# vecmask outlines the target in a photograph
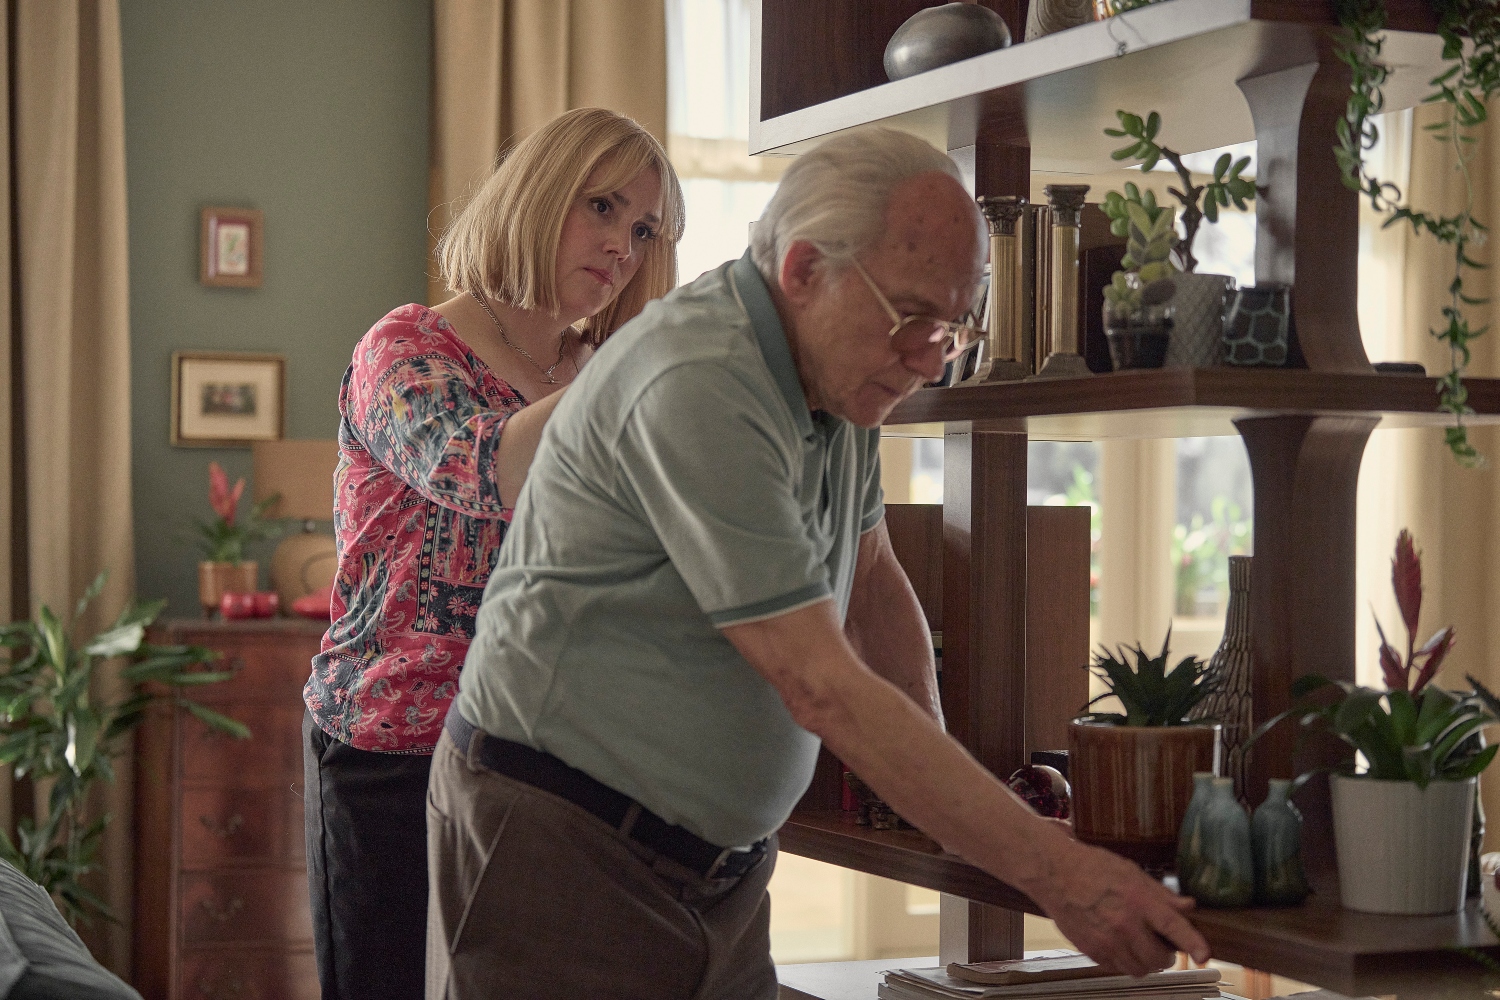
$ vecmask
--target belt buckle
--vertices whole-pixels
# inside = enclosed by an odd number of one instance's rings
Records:
[[[721,851],[703,877],[709,880],[715,879],[731,855],[738,853],[734,848],[726,848]]]

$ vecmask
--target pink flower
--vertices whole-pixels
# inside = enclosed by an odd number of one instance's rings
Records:
[[[226,474],[218,462],[211,462],[209,468],[210,487],[209,492],[209,501],[213,510],[227,526],[233,526],[236,516],[237,506],[245,487],[245,478],[239,479],[231,491]]]

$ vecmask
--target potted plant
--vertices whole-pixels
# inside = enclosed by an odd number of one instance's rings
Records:
[[[90,819],[85,810],[91,788],[100,780],[114,781],[113,760],[128,747],[127,738],[153,703],[166,702],[186,709],[210,727],[242,739],[250,734],[244,725],[181,696],[184,688],[227,680],[231,673],[198,669],[219,655],[201,646],[155,646],[146,641],[146,630],[166,605],[165,601],[137,602],[123,610],[111,626],[84,642],[75,641],[71,627],[44,605],[35,620],[0,625],[0,743],[0,763],[45,791],[45,806],[36,818],[21,817],[15,842],[0,830],[0,857],[51,893],[70,924],[96,915],[110,917],[107,907],[82,882],[96,867],[98,842],[111,817]],[[95,682],[100,662],[126,656],[133,661],[120,672],[129,689],[124,697],[108,697]],[[79,601],[73,622],[101,591],[106,576],[101,573]]]
[[[1152,194],[1147,192],[1145,199],[1125,205],[1127,248],[1121,271],[1114,273],[1111,285],[1105,288],[1104,321],[1112,359],[1115,370],[1160,367],[1165,360],[1174,321],[1172,302],[1176,289],[1177,268],[1169,261],[1174,237],[1175,211],[1157,205]]]
[[[1304,736],[1323,735],[1339,739],[1362,755],[1365,770],[1356,771],[1353,763],[1331,775],[1333,819],[1342,904],[1349,909],[1388,914],[1429,914],[1455,912],[1464,905],[1478,776],[1494,757],[1498,747],[1483,747],[1479,730],[1500,720],[1486,708],[1487,691],[1449,692],[1430,682],[1453,645],[1454,629],[1445,627],[1419,648],[1415,644],[1421,600],[1420,560],[1408,531],[1400,532],[1393,561],[1393,584],[1408,638],[1404,655],[1381,634],[1380,660],[1386,689],[1373,689],[1309,674],[1293,683],[1294,707],[1264,723],[1257,735],[1290,716],[1298,716]]]
[[[279,500],[279,494],[274,494],[254,505],[243,522],[237,523],[237,508],[245,487],[245,480],[241,477],[231,489],[226,473],[216,461],[209,464],[209,502],[216,516],[213,521],[196,521],[205,557],[199,564],[199,598],[207,618],[219,607],[224,593],[253,592],[257,589],[258,563],[244,558],[246,543],[272,537],[278,525],[263,518],[264,512]]]
[[[1194,772],[1220,773],[1220,725],[1208,720],[1189,720],[1189,712],[1213,690],[1204,661],[1190,655],[1168,670],[1170,628],[1160,653],[1152,657],[1140,646],[1112,654],[1101,648],[1091,668],[1107,688],[1069,725],[1069,778],[1073,789],[1073,827],[1079,839],[1109,848],[1150,868],[1165,869],[1174,862],[1178,835],[1192,791]],[[1091,712],[1086,709],[1111,696],[1119,698],[1120,712]]]
[[[1164,159],[1176,170],[1180,185],[1168,189],[1182,206],[1183,237],[1177,239],[1174,227],[1171,247],[1182,272],[1174,280],[1172,303],[1175,313],[1171,346],[1166,359],[1167,364],[1200,366],[1218,364],[1222,357],[1223,315],[1226,294],[1235,286],[1232,277],[1198,273],[1193,247],[1202,222],[1217,223],[1219,210],[1232,205],[1243,211],[1257,194],[1255,183],[1242,175],[1250,161],[1247,156],[1236,160],[1226,152],[1215,163],[1212,178],[1200,184],[1196,182],[1178,152],[1156,141],[1163,120],[1155,110],[1144,118],[1118,109],[1119,129],[1105,129],[1106,135],[1131,140],[1111,155],[1116,161],[1139,160],[1142,172],[1149,172]],[[1143,195],[1134,184],[1126,184],[1124,193],[1108,192],[1103,206],[1116,236],[1128,236],[1131,205],[1155,204],[1151,191]]]

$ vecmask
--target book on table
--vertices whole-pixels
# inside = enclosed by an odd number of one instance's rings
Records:
[[[1013,961],[951,965],[947,968],[896,969],[886,972],[878,994],[884,1000],[1057,1000],[1214,1000],[1222,996],[1218,988],[1220,973],[1215,969],[1168,970],[1137,978],[1106,973],[1089,960],[1073,952],[1053,952]]]

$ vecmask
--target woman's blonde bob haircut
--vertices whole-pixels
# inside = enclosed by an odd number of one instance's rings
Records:
[[[661,180],[662,216],[656,239],[645,241],[641,265],[636,275],[601,312],[578,323],[585,338],[596,345],[640,311],[648,301],[663,296],[677,285],[676,246],[683,232],[684,210],[680,184],[661,144],[634,120],[604,109],[584,108],[561,114],[515,146],[443,233],[435,250],[441,274],[451,291],[462,294],[479,291],[515,307],[555,314],[559,308],[556,285],[556,262],[563,222],[578,198],[598,196],[621,188],[646,168],[655,168]],[[592,186],[585,187],[591,173],[602,164],[604,168]]]

